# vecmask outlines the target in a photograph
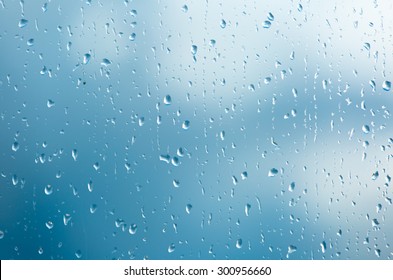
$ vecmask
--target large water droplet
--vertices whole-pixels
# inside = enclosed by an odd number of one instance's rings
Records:
[[[163,101],[165,105],[170,105],[172,101],[172,99],[170,95],[167,95],[165,96]]]
[[[363,125],[362,127],[362,131],[366,134],[368,134],[370,131],[370,127],[367,125]]]
[[[105,58],[104,58],[101,63],[101,65],[105,66],[109,66],[111,63],[111,61],[109,59]]]
[[[291,182],[289,186],[288,185],[288,190],[291,192],[293,192],[295,188],[295,182]]]
[[[197,53],[198,47],[196,45],[192,45],[191,48],[191,52],[194,57]]]
[[[183,122],[182,127],[184,130],[188,130],[190,126],[190,121],[187,120]]]
[[[54,106],[55,106],[55,102],[53,100],[49,99],[47,101],[47,107],[50,108]]]
[[[131,41],[135,41],[136,37],[136,33],[132,33],[131,35],[130,33],[129,40]]]
[[[325,253],[327,248],[326,242],[324,241],[320,243],[322,253]]]
[[[66,213],[67,214],[64,214],[63,218],[63,222],[66,227],[68,224],[72,218],[70,214]]]

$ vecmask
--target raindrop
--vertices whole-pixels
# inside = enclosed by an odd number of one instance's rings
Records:
[[[4,231],[0,230],[0,240],[4,238],[5,234]]]
[[[362,131],[366,134],[368,134],[370,131],[370,129],[368,125],[363,125],[362,127]]]
[[[182,127],[184,130],[188,130],[190,126],[190,121],[187,120],[183,122]]]
[[[32,38],[28,40],[27,43],[28,46],[33,46],[34,44],[34,39]]]
[[[193,206],[191,204],[187,204],[186,207],[186,213],[189,214],[190,214],[191,211]]]
[[[17,150],[18,152],[19,147],[19,143],[15,141],[12,145],[12,151],[16,152]]]
[[[194,57],[197,53],[198,47],[196,45],[192,45],[191,48],[191,52]]]
[[[243,243],[242,239],[239,238],[236,242],[236,248],[241,249],[242,247],[242,243]]]
[[[137,230],[137,225],[135,224],[131,224],[129,227],[129,233],[132,235],[136,234]]]
[[[48,229],[52,229],[54,226],[53,222],[51,221],[46,222],[45,224]]]
[[[131,35],[130,33],[129,40],[131,41],[135,41],[136,37],[136,33],[132,33]]]
[[[65,226],[67,226],[71,219],[72,218],[70,214],[66,213],[67,214],[64,214],[63,218],[63,222]]]
[[[291,192],[293,192],[295,188],[295,182],[291,182],[289,186],[288,185],[288,190]]]
[[[19,24],[18,22],[18,27],[21,28],[25,27],[28,23],[28,20],[24,19],[20,19]]]
[[[226,26],[226,21],[223,19],[221,19],[220,23],[220,27],[224,29]]]
[[[262,26],[264,26],[262,27],[267,29],[271,27],[271,21],[267,20],[264,21]]]
[[[53,192],[53,187],[51,185],[47,185],[46,187],[45,185],[44,192],[46,195],[51,195]]]
[[[249,216],[250,211],[251,207],[251,205],[247,203],[245,206],[245,215],[248,216]]]
[[[298,6],[298,8],[297,8],[299,12],[302,12],[303,8],[302,4],[299,3]]]
[[[269,84],[271,81],[271,77],[266,77],[264,80],[265,85],[266,84]]]
[[[73,149],[72,152],[72,157],[74,160],[75,162],[77,160],[78,156],[78,151],[75,149]]]
[[[112,63],[109,59],[105,58],[104,58],[101,63],[101,65],[106,66],[108,66]]]
[[[175,246],[173,243],[169,245],[168,248],[168,253],[171,253],[175,251]]]
[[[88,186],[88,191],[91,192],[93,191],[93,182],[90,180],[88,183],[87,188]]]
[[[269,12],[267,17],[269,21],[274,21],[274,15],[270,12]]]
[[[176,188],[180,187],[180,181],[176,180],[173,180],[173,186]]]
[[[186,13],[187,11],[188,13],[188,6],[187,5],[183,5],[182,7],[182,11]]]
[[[170,105],[172,101],[172,99],[170,95],[167,95],[165,96],[163,101],[165,105]]]
[[[86,53],[83,57],[82,65],[83,64],[85,65],[88,64],[91,58],[91,55],[88,53]]]
[[[47,101],[47,107],[49,108],[53,108],[51,107],[55,106],[55,102],[53,100],[49,99]]]
[[[325,253],[327,248],[326,242],[324,241],[320,243],[322,253]]]
[[[94,214],[96,212],[97,208],[98,208],[96,204],[92,204],[90,207],[90,209],[89,209],[91,214]]]
[[[288,255],[293,253],[297,251],[297,247],[293,245],[290,245],[289,244],[287,253]]]
[[[372,180],[376,180],[379,176],[379,172],[377,171],[375,171],[372,175]]]
[[[384,81],[382,85],[382,88],[386,91],[390,91],[391,87],[391,82],[389,81]]]
[[[275,168],[271,168],[273,169],[270,169],[268,173],[268,177],[273,177],[277,175],[278,174],[278,170]]]

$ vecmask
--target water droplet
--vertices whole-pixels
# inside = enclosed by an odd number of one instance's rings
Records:
[[[187,5],[183,5],[182,7],[182,11],[186,13],[187,11],[188,13],[188,6]]]
[[[242,244],[243,242],[241,238],[239,238],[236,242],[236,248],[241,249],[242,248]]]
[[[96,162],[93,164],[93,168],[97,171],[100,167],[98,162]]]
[[[262,26],[264,27],[262,28],[266,28],[266,29],[271,27],[271,22],[268,20],[266,20],[264,21]]]
[[[382,85],[382,88],[386,91],[390,91],[391,87],[391,82],[389,81],[384,81]]]
[[[289,245],[288,248],[288,252],[287,250],[288,255],[293,253],[297,251],[297,247],[293,245]]]
[[[53,108],[51,107],[55,106],[55,102],[53,100],[49,99],[47,101],[47,107],[49,108]]]
[[[180,181],[176,180],[173,180],[173,186],[176,188],[180,187]]]
[[[299,3],[298,6],[298,8],[297,8],[299,12],[302,12],[303,8],[302,4]]]
[[[91,58],[91,55],[88,53],[86,53],[83,57],[82,65],[83,64],[85,65],[88,64]]]
[[[165,96],[163,101],[165,105],[170,105],[172,101],[172,99],[170,95],[167,95]]]
[[[0,230],[0,240],[4,238],[5,234],[4,231]]]
[[[45,224],[48,229],[52,229],[54,226],[53,222],[51,221],[46,222]]]
[[[192,45],[191,48],[191,52],[194,57],[197,53],[198,47],[196,45]]]
[[[21,28],[25,27],[28,23],[28,20],[24,19],[20,19],[19,24],[18,22],[18,27]]]
[[[75,162],[77,159],[78,155],[78,151],[75,149],[73,149],[72,152],[72,157],[74,160]]]
[[[320,243],[322,253],[325,253],[327,248],[326,242],[324,241]]]
[[[16,152],[17,150],[18,152],[19,147],[19,143],[15,141],[12,145],[12,151]]]
[[[38,254],[42,255],[44,252],[43,248],[41,246],[38,250]]]
[[[209,45],[212,47],[214,47],[216,43],[216,40],[212,39],[209,41]]]
[[[175,251],[175,246],[172,242],[172,244],[168,246],[168,253],[171,253]]]
[[[362,131],[366,134],[368,134],[370,131],[370,129],[368,125],[363,125],[362,127]]]
[[[186,207],[186,213],[189,214],[190,214],[191,211],[193,206],[191,204],[187,204]]]
[[[273,169],[270,169],[268,173],[268,177],[273,177],[277,175],[278,174],[278,170],[275,168],[271,168]]]
[[[267,17],[269,21],[274,21],[274,15],[270,12],[269,12]]]
[[[97,208],[98,208],[96,204],[92,204],[90,207],[90,209],[89,209],[91,214],[94,214],[96,212]]]
[[[364,48],[368,51],[369,51],[371,46],[370,47],[370,43],[366,42],[365,44],[364,42]]]
[[[295,182],[291,182],[289,186],[288,185],[288,190],[291,192],[293,192],[295,188]]]
[[[66,213],[67,214],[64,214],[63,218],[63,222],[66,227],[68,224],[72,218],[70,214]]]
[[[294,60],[295,56],[295,52],[293,50],[290,55],[290,59],[293,60]]]
[[[81,259],[82,258],[82,254],[81,250],[77,250],[75,253],[75,255],[77,259]]]
[[[372,180],[376,180],[379,176],[379,172],[377,171],[375,171],[372,175]]]
[[[34,39],[32,38],[28,40],[27,43],[28,46],[33,46],[34,44]]]
[[[46,195],[51,195],[53,192],[53,187],[51,185],[47,185],[46,187],[45,185],[44,192]]]
[[[322,82],[322,86],[325,91],[327,88],[327,84],[328,84],[327,80],[323,80]]]
[[[248,173],[245,171],[241,173],[241,179],[244,180],[248,178]]]
[[[226,21],[223,19],[221,19],[220,23],[220,27],[224,29],[226,26]]]
[[[182,127],[184,130],[188,130],[190,126],[190,121],[187,120],[183,122]]]
[[[136,234],[137,230],[137,225],[135,224],[131,224],[129,227],[129,233],[132,235]]]
[[[271,81],[271,77],[266,77],[264,80],[265,85],[266,84],[269,84]]]
[[[382,256],[381,255],[381,250],[379,249],[375,249],[375,255],[378,257]]]
[[[12,180],[12,184],[15,186],[18,184],[19,180],[16,174],[14,174],[11,179]]]
[[[88,183],[87,188],[88,186],[88,191],[91,192],[93,191],[93,182],[90,180]]]
[[[136,37],[136,33],[132,33],[131,35],[130,33],[129,40],[131,41],[135,41]]]
[[[109,59],[105,58],[104,58],[101,63],[101,65],[106,66],[108,66],[112,63]]]
[[[245,206],[245,215],[248,216],[249,216],[250,211],[251,207],[251,205],[247,203]]]

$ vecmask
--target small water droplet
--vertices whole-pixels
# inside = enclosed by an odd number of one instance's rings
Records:
[[[288,185],[288,190],[291,192],[293,192],[295,188],[295,182],[291,182],[289,186]]]
[[[53,222],[51,221],[46,222],[45,224],[48,229],[52,229],[54,226]]]
[[[33,46],[34,44],[34,39],[32,38],[28,40],[27,43],[28,46]]]
[[[91,214],[94,214],[96,212],[97,208],[98,208],[96,204],[92,204],[90,207],[90,209],[89,209]]]
[[[88,53],[86,53],[83,57],[83,61],[81,62],[85,65],[88,64],[91,58],[91,55]]]
[[[264,80],[265,85],[266,84],[269,84],[271,81],[271,77],[266,77]]]
[[[44,192],[46,195],[51,195],[53,192],[53,187],[51,185],[47,185],[46,187],[45,185]]]
[[[136,234],[137,230],[137,225],[135,224],[131,224],[129,227],[129,233],[132,235]]]
[[[212,39],[209,41],[209,45],[212,47],[214,47],[216,43],[216,40]]]
[[[20,19],[19,24],[18,22],[18,27],[21,28],[25,27],[28,23],[28,20],[24,19]]]
[[[165,96],[163,101],[165,105],[170,105],[172,103],[172,99],[170,95],[167,95]]]
[[[293,245],[290,245],[289,244],[287,253],[288,255],[293,253],[297,251],[297,247]]]
[[[173,182],[173,186],[176,188],[180,187],[180,181],[179,180],[175,180],[174,178]]]
[[[375,249],[375,255],[378,257],[382,256],[381,255],[381,250],[379,249]]]
[[[55,102],[53,100],[49,99],[47,101],[47,107],[49,108],[53,108],[51,107],[55,106]]]
[[[97,171],[100,167],[98,162],[96,162],[93,164],[93,168]]]
[[[5,234],[4,231],[0,230],[0,240],[4,238]]]
[[[245,206],[245,215],[248,216],[249,216],[251,207],[251,205],[247,203]]]
[[[101,63],[101,65],[106,66],[108,66],[112,63],[109,59],[105,58],[104,58]]]
[[[327,245],[325,241],[324,241],[320,243],[322,253],[325,253],[327,248]]]
[[[268,177],[273,177],[277,175],[278,174],[278,170],[275,168],[271,168],[273,169],[270,169],[268,173]]]
[[[299,12],[302,12],[303,8],[302,4],[299,3],[298,6],[298,8],[297,8]]]
[[[198,47],[196,45],[192,45],[191,48],[191,52],[194,57],[197,53]]]
[[[391,82],[389,81],[384,81],[382,85],[382,88],[386,91],[390,91],[391,87]]]
[[[363,125],[362,127],[362,131],[366,134],[368,134],[370,131],[370,129],[368,125]]]
[[[175,246],[173,243],[169,245],[168,248],[168,253],[171,253],[175,251]]]
[[[72,157],[74,160],[75,162],[77,160],[78,156],[78,151],[75,149],[73,149],[72,152]]]
[[[77,250],[75,253],[75,255],[77,259],[81,259],[82,258],[82,254],[81,250]]]
[[[67,214],[64,214],[63,218],[63,222],[66,227],[68,224],[72,218],[70,214],[66,213]]]
[[[19,143],[15,141],[12,145],[12,151],[16,152],[17,150],[18,152],[19,147]]]
[[[372,175],[372,180],[376,180],[379,176],[379,172],[377,171],[375,171]]]
[[[182,7],[182,11],[186,13],[187,11],[188,13],[188,6],[187,5],[183,5]]]
[[[242,244],[243,242],[241,238],[237,239],[236,243],[236,247],[237,249],[241,249],[242,248]]]
[[[186,207],[186,213],[189,214],[190,214],[191,211],[193,206],[191,204],[187,204]]]
[[[270,12],[269,12],[267,17],[269,21],[274,21],[274,15]]]
[[[129,40],[131,41],[135,41],[136,37],[136,33],[132,33],[131,35],[130,33]]]
[[[91,192],[93,191],[93,182],[90,180],[88,183],[87,188],[88,186],[88,191]]]
[[[182,127],[184,130],[188,130],[190,126],[190,121],[187,120],[183,122]]]
[[[43,248],[41,247],[39,247],[38,252],[38,254],[42,255],[44,252]]]
[[[226,21],[223,19],[221,19],[220,23],[220,27],[224,29],[226,26]]]
[[[271,21],[267,20],[264,21],[262,26],[264,26],[262,27],[267,29],[271,27]]]
[[[245,171],[241,173],[241,179],[244,180],[248,178],[248,173]]]

